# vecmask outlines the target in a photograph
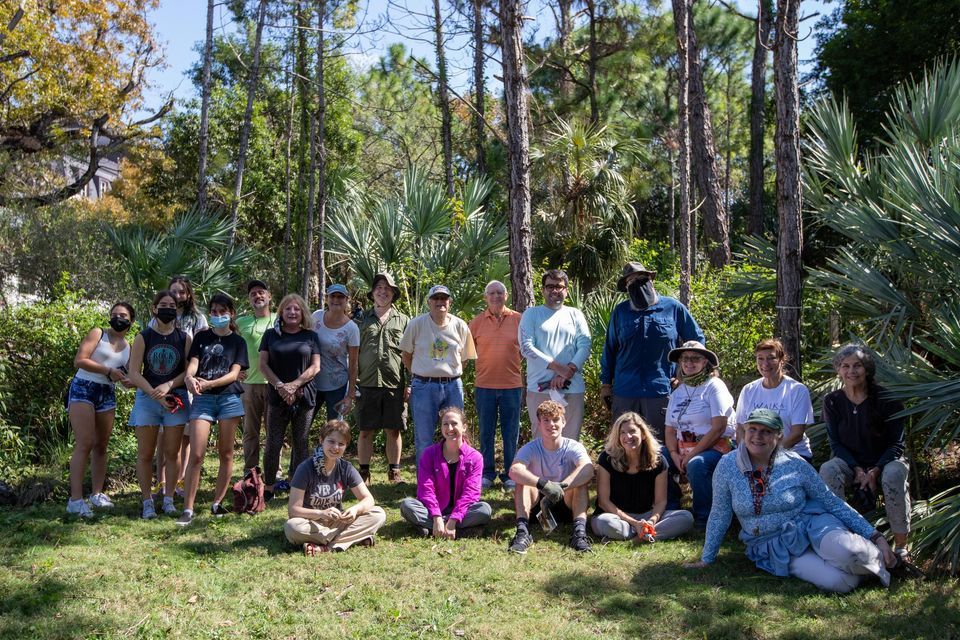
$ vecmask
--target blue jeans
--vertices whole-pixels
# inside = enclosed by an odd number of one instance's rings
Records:
[[[462,409],[464,405],[462,382],[459,378],[448,382],[431,382],[413,378],[411,386],[411,393],[409,404],[414,424],[414,434],[416,454],[416,461],[418,466],[423,451],[433,443],[439,419],[439,410],[449,406],[455,406]]]
[[[701,527],[706,526],[712,505],[712,476],[723,454],[713,449],[708,449],[688,460],[686,473],[692,492],[692,510],[696,526]],[[669,454],[664,446],[663,454],[669,462],[669,473],[679,473]],[[670,503],[669,490],[668,486],[668,509]]]
[[[498,417],[500,425],[503,445],[503,471],[500,475],[500,479],[505,482],[508,478],[508,472],[517,450],[519,432],[522,388],[500,389],[477,388],[475,390],[476,406],[478,415],[480,448],[483,458],[483,477],[491,481],[496,478],[495,439]]]
[[[317,405],[324,404],[326,408],[326,417],[327,421],[336,420],[339,415],[336,405],[346,398],[347,384],[337,389],[317,392]]]

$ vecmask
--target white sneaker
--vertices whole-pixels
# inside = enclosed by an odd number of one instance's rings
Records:
[[[153,519],[157,517],[157,514],[155,509],[153,499],[143,500],[142,515],[142,519],[147,520]]]
[[[81,499],[76,500],[69,500],[66,509],[67,514],[79,516],[81,518],[93,518],[94,514],[90,507],[85,500]]]
[[[175,506],[173,498],[165,496],[163,500],[162,510],[165,515],[178,515],[178,511]]]
[[[89,501],[92,506],[101,509],[111,509],[115,506],[111,499],[105,493],[98,493],[90,496]]]

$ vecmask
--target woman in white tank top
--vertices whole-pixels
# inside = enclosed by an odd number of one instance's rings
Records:
[[[130,350],[126,335],[135,317],[135,311],[129,303],[119,301],[110,310],[109,329],[96,327],[90,330],[79,346],[75,361],[78,370],[70,386],[67,405],[70,422],[74,431],[75,443],[70,463],[70,498],[67,505],[67,513],[86,518],[93,516],[90,505],[100,508],[113,508],[113,502],[103,493],[107,464],[106,452],[114,421],[116,404],[114,388],[116,382],[126,383],[126,369]],[[89,459],[91,469],[91,492],[89,503],[83,499],[83,481]]]

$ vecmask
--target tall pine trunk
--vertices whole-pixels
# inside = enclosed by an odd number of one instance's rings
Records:
[[[598,90],[596,77],[599,57],[597,38],[597,18],[596,14],[597,8],[595,0],[585,0],[589,20],[588,25],[589,40],[588,40],[587,85],[589,93],[590,113],[590,123],[595,126],[599,121]]]
[[[522,40],[522,16],[520,0],[500,0],[500,20],[504,92],[508,132],[508,187],[509,245],[512,291],[515,309],[522,311],[534,304],[532,257],[532,244],[529,143],[529,106],[527,101],[528,83]]]
[[[248,81],[246,106],[241,127],[233,197],[231,205],[231,242],[235,241],[237,233],[238,212],[242,190],[243,177],[249,142],[250,130],[257,87],[259,83],[259,76],[263,30],[266,17],[268,0],[260,0],[258,8],[256,29],[253,56]]]
[[[443,25],[440,10],[440,0],[433,0],[434,16],[434,32],[438,71],[438,104],[441,114],[441,133],[445,186],[448,198],[453,198],[454,194],[451,121],[446,60],[444,45]]]
[[[486,160],[485,156],[486,134],[484,126],[485,110],[484,61],[483,6],[482,0],[473,0],[473,29],[474,51],[474,96],[475,104],[473,117],[475,153],[476,158],[475,163],[477,174],[483,176],[486,172]]]
[[[712,121],[703,81],[703,72],[693,20],[692,2],[688,4],[686,44],[687,42],[689,109],[689,129],[692,146],[691,169],[700,201],[698,211],[702,219],[708,259],[713,267],[720,268],[730,263],[729,229],[721,189],[715,149]]]
[[[690,240],[691,232],[690,189],[690,155],[689,94],[690,56],[688,55],[689,43],[690,0],[672,0],[679,62],[678,68],[679,170],[680,210],[680,277],[679,300],[689,307],[691,290],[691,251]]]
[[[198,171],[198,207],[200,211],[204,211],[207,204],[207,172],[209,137],[209,112],[211,97],[211,77],[213,38],[213,29],[215,0],[208,0],[207,7],[206,32],[201,87],[202,94],[199,136]]]
[[[282,277],[282,291],[288,291],[289,261],[293,233],[292,216],[293,205],[292,198],[292,173],[291,166],[294,111],[295,113],[297,84],[293,71],[296,61],[296,15],[292,19],[290,50],[287,55],[289,61],[287,70],[289,82],[288,89],[289,101],[290,101],[285,131],[284,180],[285,210],[285,218],[283,260],[281,269]]]
[[[764,162],[766,82],[766,70],[770,32],[772,20],[772,0],[758,0],[758,18],[752,63],[751,79],[750,127],[749,174],[749,202],[748,233],[752,235],[762,235],[764,212]]]
[[[798,4],[795,0],[778,0],[776,20],[776,40],[774,48],[775,91],[777,112],[775,142],[777,201],[779,225],[777,275],[777,332],[783,343],[793,369],[792,376],[799,379],[801,373],[800,332],[802,293],[802,206],[799,127],[799,99],[797,57]]]
[[[326,0],[318,0],[318,39],[316,56],[317,124],[317,183],[316,218],[317,234],[315,259],[316,275],[316,298],[321,301],[326,285],[325,260],[325,220],[327,197],[326,177],[327,165],[327,149],[325,141],[326,123],[325,62],[325,40],[324,27],[327,7]]]

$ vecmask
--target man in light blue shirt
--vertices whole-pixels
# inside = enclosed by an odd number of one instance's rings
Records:
[[[566,422],[561,435],[578,441],[584,413],[584,399],[585,385],[581,368],[589,357],[591,346],[591,336],[586,319],[581,310],[563,305],[567,295],[568,275],[561,270],[551,269],[542,275],[544,305],[529,308],[523,312],[519,327],[520,351],[527,361],[527,407],[532,425],[538,424],[536,412],[540,404],[549,399],[566,401],[565,414]]]

